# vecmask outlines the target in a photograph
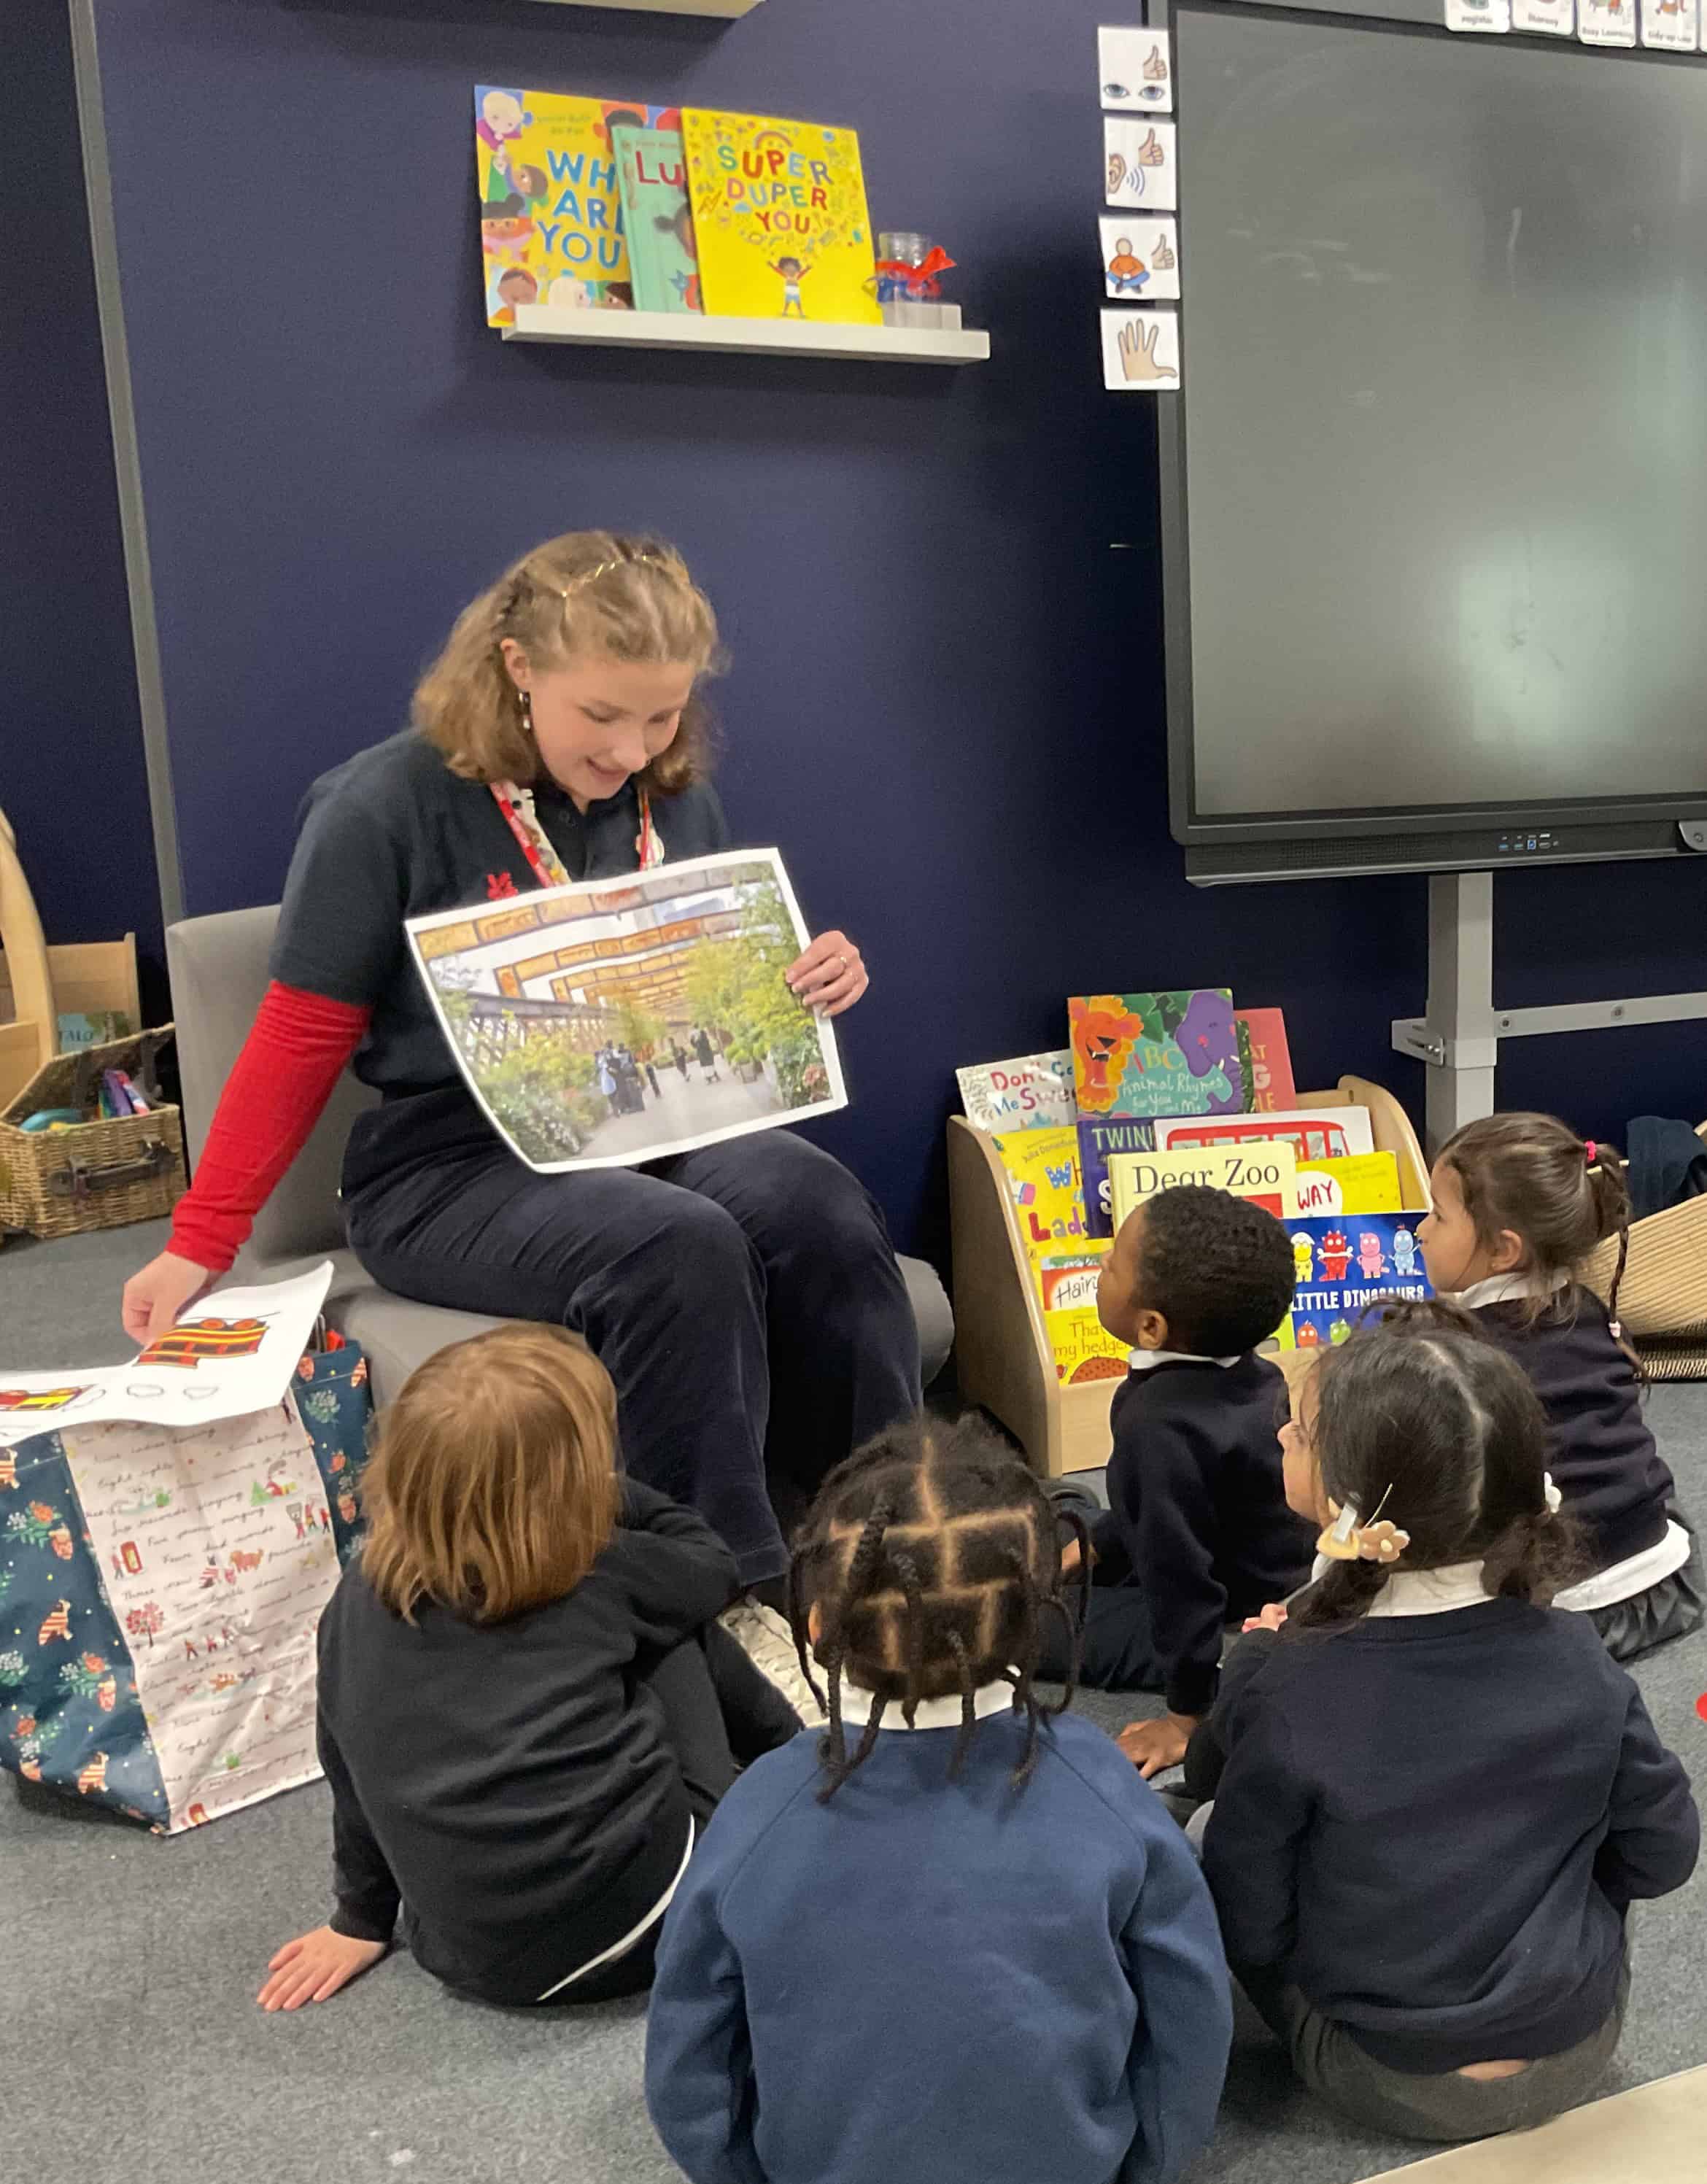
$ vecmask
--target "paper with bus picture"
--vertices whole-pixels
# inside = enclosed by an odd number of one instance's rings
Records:
[[[118,1367],[9,1373],[0,1368],[0,1447],[45,1433],[115,1419],[171,1427],[203,1426],[264,1410],[280,1402],[310,1341],[333,1273],[329,1261],[310,1272],[265,1286],[215,1290],[187,1310],[173,1327],[143,1347],[131,1362]]]
[[[417,917],[406,927],[416,964],[463,1076],[492,1124],[523,1162],[541,1173],[638,1164],[841,1109],[847,1102],[834,1029],[791,994],[784,975],[809,940],[779,852],[766,848],[685,860],[634,877],[555,887],[488,906]]]

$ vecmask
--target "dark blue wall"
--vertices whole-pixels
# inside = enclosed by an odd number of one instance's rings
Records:
[[[114,939],[134,928],[146,964],[160,955],[160,924],[64,0],[8,0],[0,17],[0,228],[8,241],[0,254],[0,806],[10,817],[49,940],[58,942]]]
[[[742,834],[784,845],[810,916],[859,937],[873,960],[876,989],[846,1030],[854,1109],[823,1133],[880,1190],[901,1235],[939,1238],[941,1127],[955,1064],[1059,1042],[1067,991],[1214,980],[1287,1008],[1302,1084],[1358,1069],[1416,1098],[1420,1072],[1388,1052],[1387,1020],[1422,1006],[1425,889],[1420,879],[1193,894],[1165,831],[1150,407],[1100,391],[1095,247],[1100,170],[1093,30],[1107,0],[773,0],[731,28],[493,0],[96,0],[190,909],[201,911],[270,897],[284,872],[297,795],[318,771],[400,722],[414,673],[468,593],[536,538],[584,522],[655,526],[678,539],[716,598],[735,660],[723,692],[726,799]],[[875,225],[925,227],[963,261],[956,292],[994,340],[993,361],[963,371],[508,348],[483,326],[472,199],[471,89],[479,80],[823,117],[860,129]],[[1673,869],[1521,876],[1505,883],[1510,1000],[1696,982],[1707,872]],[[1525,1052],[1506,1083],[1604,1133],[1634,1105],[1700,1112],[1698,1031]]]

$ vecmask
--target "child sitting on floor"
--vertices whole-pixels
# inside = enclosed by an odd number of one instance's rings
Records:
[[[385,1954],[397,1919],[421,1966],[465,1994],[494,2003],[579,2002],[635,1992],[649,1981],[658,1925],[704,1822],[743,1763],[789,1740],[800,1719],[713,1618],[740,1590],[733,1555],[699,1516],[615,1472],[615,1395],[606,1372],[577,1340],[557,1327],[516,1323],[449,1347],[418,1368],[381,1419],[377,1449],[361,1481],[369,1536],[325,1611],[319,1630],[319,1746],[333,1802],[333,1919],[278,1951],[259,1998],[269,2011],[325,2000]]]
[[[1053,1511],[1027,1466],[985,1426],[967,1418],[952,1427],[922,1421],[884,1435],[830,1473],[798,1536],[792,1580],[796,1641],[826,1674],[830,1727],[750,1767],[725,1799],[667,1917],[648,2027],[646,2097],[664,2144],[694,2184],[763,2178],[777,2184],[1163,2184],[1188,2162],[1212,2131],[1231,2031],[1225,1969],[1210,1904],[1182,1834],[1100,1730],[1043,1708],[1033,1687],[1040,1624],[1063,1618]]]
[[[1534,2125],[1587,2096],[1617,2045],[1629,1982],[1623,1920],[1632,1901],[1676,1890],[1693,1869],[1700,1830],[1682,1765],[1659,1742],[1633,1683],[1609,1660],[1585,1618],[1548,1612],[1544,1602],[1576,1562],[1576,1529],[1548,1506],[1545,1418],[1521,1370],[1481,1334],[1423,1306],[1403,1308],[1321,1359],[1302,1385],[1285,1440],[1288,1500],[1318,1526],[1327,1568],[1274,1637],[1244,1641],[1241,1661],[1267,1646],[1267,1657],[1216,1713],[1230,1755],[1202,1839],[1230,1964],[1308,2086],[1367,2128],[1433,2140],[1469,2138]]]
[[[1556,1599],[1555,1606],[1587,1612],[1615,1659],[1631,1659],[1701,1624],[1707,1593],[1698,1547],[1677,1507],[1672,1478],[1641,1414],[1638,1371],[1616,1328],[1616,1298],[1627,1249],[1630,1205],[1621,1173],[1561,1123],[1546,1115],[1509,1112],[1467,1124],[1443,1146],[1431,1176],[1433,1209],[1418,1234],[1435,1289],[1454,1298],[1529,1373],[1548,1416],[1550,1471],[1570,1513],[1587,1531],[1591,1574]],[[1580,1283],[1580,1270],[1600,1242],[1615,1235],[1621,1246],[1609,1308]]]
[[[1182,1759],[1191,1731],[1214,1697],[1224,1630],[1302,1584],[1311,1565],[1311,1532],[1285,1505],[1278,1429],[1286,1401],[1280,1373],[1252,1353],[1283,1320],[1293,1297],[1294,1256],[1285,1229],[1260,1206],[1218,1190],[1183,1185],[1148,1201],[1123,1223],[1100,1276],[1097,1311],[1108,1332],[1132,1346],[1131,1368],[1111,1408],[1113,1446],[1107,1468],[1108,1509],[1091,1529],[1092,1572],[1081,1675],[1091,1688],[1163,1691],[1168,1714],[1127,1728],[1120,1744],[1146,1777]],[[1062,1674],[1058,1649],[1050,1648],[1044,1673]]]

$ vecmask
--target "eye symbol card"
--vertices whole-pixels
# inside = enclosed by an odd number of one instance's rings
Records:
[[[1101,103],[1106,108],[1128,111],[1167,113],[1174,108],[1169,34],[1138,27],[1102,26],[1097,30]]]

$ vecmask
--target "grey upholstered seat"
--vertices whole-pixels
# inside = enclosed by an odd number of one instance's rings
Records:
[[[337,1190],[343,1148],[354,1117],[377,1096],[346,1072],[312,1135],[262,1210],[235,1273],[251,1280],[272,1279],[329,1256],[336,1269],[326,1309],[329,1322],[367,1353],[377,1401],[388,1401],[416,1366],[443,1346],[498,1323],[488,1318],[410,1301],[382,1289],[365,1273],[346,1243]],[[198,1154],[220,1094],[265,992],[276,905],[186,920],[169,928],[167,940],[182,1080],[184,1112],[192,1165]],[[946,1362],[954,1337],[951,1310],[940,1279],[924,1262],[900,1260],[918,1323],[925,1379],[928,1384]]]

